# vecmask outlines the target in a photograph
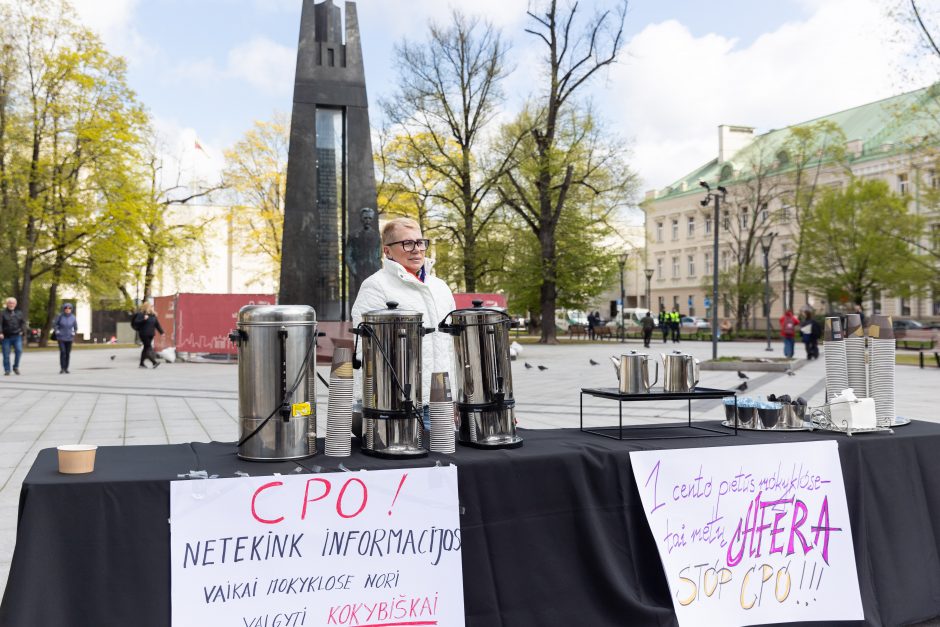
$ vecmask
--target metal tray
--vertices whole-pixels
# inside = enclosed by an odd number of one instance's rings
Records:
[[[745,425],[739,422],[737,428],[741,430],[745,430],[767,432],[786,432],[807,431],[811,431],[818,428],[810,422],[804,421],[803,426],[799,427],[784,427],[776,426],[772,428],[756,427],[752,424]],[[723,427],[734,428],[734,421],[725,420],[721,423]]]

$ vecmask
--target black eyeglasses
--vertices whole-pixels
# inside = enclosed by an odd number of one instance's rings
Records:
[[[405,252],[413,252],[417,247],[417,250],[422,251],[426,250],[429,247],[430,239],[419,239],[417,240],[404,240],[385,244],[385,246],[392,246],[398,244],[400,244]]]

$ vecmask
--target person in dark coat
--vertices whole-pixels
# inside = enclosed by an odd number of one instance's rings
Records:
[[[17,375],[21,374],[19,369],[23,345],[23,338],[27,329],[27,324],[23,313],[16,308],[17,300],[12,297],[8,297],[5,302],[5,306],[0,313],[0,340],[2,340],[2,350],[4,375],[11,375],[10,354],[11,348],[15,356],[12,369]]]
[[[646,312],[646,315],[641,319],[644,347],[649,348],[650,346],[652,334],[655,326],[655,322],[651,315],[651,312]]]
[[[664,306],[661,305],[658,317],[659,324],[663,335],[663,342],[666,343],[669,336],[671,325],[671,317],[670,313],[666,311]]]
[[[802,324],[800,328],[802,339],[804,343],[808,360],[817,359],[819,358],[818,340],[822,335],[822,325],[815,318],[810,310],[804,310]]]
[[[149,359],[152,363],[154,368],[158,367],[159,363],[156,358],[153,348],[153,340],[157,331],[163,336],[164,332],[150,302],[146,301],[140,306],[139,312],[133,317],[131,325],[137,331],[143,345],[140,358],[139,368],[146,368],[145,361]]]
[[[54,319],[52,329],[59,347],[60,361],[60,374],[69,374],[70,354],[74,338],[77,331],[77,322],[76,317],[73,312],[73,307],[71,303],[64,303],[60,314]]]

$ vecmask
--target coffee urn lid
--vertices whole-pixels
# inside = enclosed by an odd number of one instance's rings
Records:
[[[468,308],[458,309],[451,313],[451,316],[454,321],[460,323],[490,323],[511,322],[507,314],[500,308],[483,307],[483,300],[472,300],[474,307]]]
[[[312,324],[316,322],[316,314],[314,308],[306,305],[245,305],[238,312],[238,324],[243,325],[292,324]]]
[[[398,322],[411,323],[421,323],[424,315],[416,310],[398,309],[398,303],[394,301],[388,301],[386,309],[373,310],[362,314],[362,321],[368,323],[373,323],[386,324]]]

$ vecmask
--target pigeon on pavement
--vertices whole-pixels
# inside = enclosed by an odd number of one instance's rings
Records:
[[[589,359],[590,364],[593,366],[599,365],[599,363],[592,359]]]
[[[740,384],[740,385],[736,387],[736,389],[742,392],[746,390],[748,386],[746,381],[745,381]]]
[[[749,379],[749,376],[741,371],[739,371],[741,370],[737,371],[737,374],[740,379],[745,379],[745,380]]]
[[[524,362],[524,365],[526,369],[531,369],[533,366],[527,362]]]
[[[539,365],[537,366],[540,371],[543,371],[548,369],[547,367],[542,365]]]
[[[117,355],[111,355],[110,358],[111,361],[115,360],[116,356]]]

